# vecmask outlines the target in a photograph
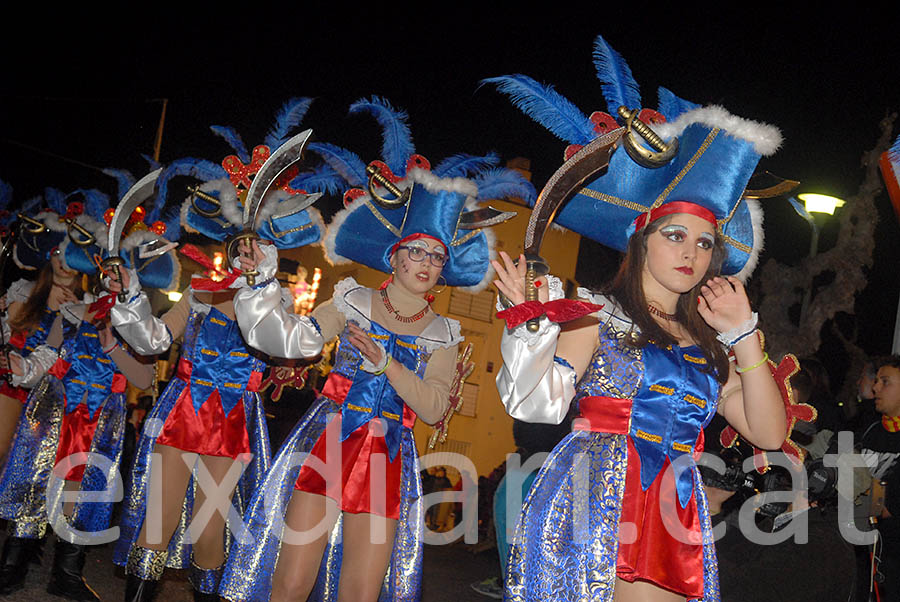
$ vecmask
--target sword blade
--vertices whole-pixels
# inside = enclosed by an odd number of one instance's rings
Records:
[[[243,210],[243,225],[245,230],[255,231],[257,217],[262,204],[262,200],[272,183],[287,169],[294,163],[299,160],[312,134],[313,130],[309,129],[291,138],[274,152],[270,156],[255,175],[247,194]]]
[[[624,133],[625,128],[619,128],[597,138],[577,152],[554,173],[542,190],[532,211],[525,234],[525,254],[538,256],[544,233],[565,201],[569,198],[588,181],[594,179],[607,167],[615,145]]]
[[[152,196],[155,189],[157,179],[162,170],[161,168],[151,172],[140,179],[127,191],[118,204],[116,208],[108,229],[107,246],[110,257],[118,256],[122,233],[132,213],[139,205]]]
[[[458,225],[458,229],[470,230],[492,226],[506,221],[516,216],[517,212],[514,211],[504,212],[489,206],[488,207],[464,213],[460,217]]]

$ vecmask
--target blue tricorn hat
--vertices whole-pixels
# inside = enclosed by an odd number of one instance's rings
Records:
[[[478,209],[477,202],[515,195],[531,203],[536,195],[533,186],[514,170],[495,167],[500,158],[493,154],[482,157],[460,154],[446,159],[433,169],[426,158],[415,153],[405,113],[393,108],[388,101],[375,97],[370,100],[360,100],[351,106],[350,113],[366,112],[375,115],[384,129],[383,161],[373,161],[370,165],[401,192],[409,191],[409,201],[397,207],[385,207],[372,197],[365,165],[355,154],[332,145],[315,143],[310,145],[352,188],[345,193],[345,208],[336,214],[329,226],[323,244],[328,259],[334,263],[357,262],[387,273],[391,272],[390,257],[397,243],[413,234],[424,234],[439,240],[446,246],[449,258],[441,273],[447,284],[480,290],[491,281],[493,272],[490,265],[494,244],[493,234],[485,227],[466,228],[466,212]],[[383,188],[374,188],[375,195],[391,195]]]
[[[235,151],[219,164],[199,159],[185,158],[171,163],[160,177],[159,197],[166,198],[169,180],[176,176],[191,176],[204,182],[199,187],[199,194],[191,194],[181,206],[181,225],[188,232],[200,233],[214,240],[223,241],[243,231],[243,198],[254,176],[267,158],[290,138],[290,133],[302,120],[312,101],[308,98],[293,98],[283,105],[263,145],[257,146],[249,153],[240,136],[232,128],[225,126],[211,126],[212,131],[226,140]],[[329,178],[321,179],[318,172],[295,172],[278,179],[264,198],[255,229],[262,238],[270,240],[279,248],[288,249],[318,242],[324,231],[324,225],[318,212],[312,208],[295,211],[290,210],[301,195],[318,191]]]
[[[646,224],[672,209],[663,207],[672,202],[691,203],[701,208],[698,212],[713,216],[728,251],[721,272],[744,280],[753,272],[763,245],[762,209],[746,188],[761,156],[773,154],[781,144],[781,134],[776,127],[735,117],[719,106],[702,107],[679,98],[664,88],[659,88],[660,110],[640,109],[640,117],[666,142],[678,137],[678,150],[674,157],[660,168],[641,166],[620,148],[614,152],[606,171],[575,194],[560,210],[554,221],[584,236],[623,252],[638,224]],[[572,145],[567,150],[567,161],[577,149],[618,126],[611,114],[596,112],[589,118],[554,90],[521,74],[488,79],[510,96],[520,109]],[[595,42],[594,59],[610,113],[615,114],[619,106],[637,110],[641,105],[639,90],[626,62],[599,36]]]

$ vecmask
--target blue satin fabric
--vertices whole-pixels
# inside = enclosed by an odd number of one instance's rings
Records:
[[[24,345],[20,352],[23,357],[27,357],[31,353],[39,346],[45,342],[56,318],[60,314],[59,310],[53,310],[45,308],[41,319],[37,327],[33,333],[27,337]]]
[[[508,557],[505,596],[506,602],[584,602],[614,602],[619,528],[628,459],[628,436],[636,443],[642,440],[630,435],[575,430],[560,442],[544,463],[524,503]],[[633,399],[632,431],[657,429],[667,436],[666,442],[695,442],[704,421],[696,405],[686,409],[682,403],[684,394],[706,395],[706,415],[714,413],[718,387],[714,378],[699,371],[700,363],[684,359],[701,357],[696,347],[663,349],[648,345],[638,349],[625,344],[626,333],[618,330],[608,321],[599,326],[598,347],[577,386],[575,402],[586,396]],[[687,490],[687,503],[696,503],[703,537],[704,602],[720,601],[715,551],[706,499],[698,469],[692,464],[678,482],[679,499]],[[669,455],[660,444],[643,450],[641,466],[660,466]],[[670,398],[650,389],[654,383],[676,389]]]
[[[457,229],[459,217],[464,208],[466,196],[461,193],[446,191],[429,192],[423,185],[416,184],[408,205],[393,210],[374,206],[370,201],[359,201],[340,226],[335,238],[334,250],[337,255],[363,264],[386,273],[392,272],[389,261],[392,246],[401,239],[411,234],[422,233],[438,239],[448,246],[449,260],[442,270],[442,275],[449,286],[472,286],[479,283],[489,268],[489,249],[484,232]],[[475,234],[463,242],[458,242],[474,232]],[[391,224],[393,232],[385,223]]]
[[[135,545],[143,524],[146,512],[146,501],[149,494],[150,462],[158,434],[162,431],[162,426],[188,383],[173,377],[146,418],[136,449],[134,462],[126,488],[120,525],[121,533],[113,551],[113,562],[121,567],[126,565],[131,547]],[[244,390],[242,394],[252,458],[241,476],[231,503],[242,514],[247,502],[260,486],[271,464],[271,454],[265,415],[259,394]],[[191,560],[191,546],[187,538],[187,528],[192,517],[194,494],[193,478],[186,490],[181,519],[168,547],[167,567],[179,569],[189,568]],[[191,358],[197,346],[198,335],[208,314],[191,311],[182,341],[182,356]],[[230,545],[231,532],[226,528],[226,546]],[[247,351],[242,342],[239,351]]]
[[[96,329],[82,322],[79,329],[66,323],[60,355],[72,365],[63,380],[49,373],[32,389],[17,427],[7,462],[0,477],[0,517],[14,522],[13,536],[39,538],[45,533],[49,509],[58,503],[62,489],[48,490],[50,473],[55,463],[63,414],[75,410],[85,390],[81,385],[71,383],[70,376],[77,374],[89,379],[100,363],[96,359],[109,359],[102,351],[96,338],[83,336],[83,332],[96,335]],[[105,387],[89,390],[89,407],[98,420],[89,451],[104,457],[110,462],[105,468],[88,461],[81,483],[81,491],[96,492],[108,490],[119,466],[125,429],[126,403],[124,393],[109,393],[110,376]],[[95,532],[109,528],[113,502],[112,493],[94,502],[77,502],[68,523],[76,530]]]
[[[71,413],[84,400],[92,416],[110,394],[110,386],[116,371],[114,361],[102,350],[97,329],[89,322],[82,322],[79,329],[66,338],[64,359],[71,364],[63,379],[66,395],[66,414]]]
[[[183,351],[182,356],[188,358],[192,365],[190,385],[192,403],[196,412],[208,400],[213,391],[218,390],[225,415],[229,414],[243,396],[251,374],[255,370],[263,371],[264,367],[261,361],[250,355],[245,345],[237,323],[215,308],[210,308],[208,315],[198,327],[195,342],[190,353]]]
[[[560,210],[555,222],[607,246],[624,251],[633,229],[632,223],[641,211],[622,203],[635,204],[649,208],[662,196],[662,203],[679,200],[696,203],[712,211],[719,221],[728,217],[735,205],[740,205],[731,220],[723,226],[723,233],[752,249],[754,241],[749,211],[741,196],[760,158],[752,144],[699,124],[695,124],[686,128],[679,138],[680,149],[675,159],[661,168],[653,169],[640,166],[621,150],[613,154],[607,171],[585,187],[587,192],[577,194]],[[740,270],[750,256],[730,243],[722,273],[733,274]],[[613,197],[607,200],[591,196],[591,192]]]
[[[352,384],[343,403],[341,441],[345,440],[361,426],[378,417],[382,417],[385,428],[385,439],[391,463],[396,458],[400,445],[401,434],[403,430],[402,418],[405,405],[385,375],[376,375],[358,369],[363,359],[356,347],[344,340],[349,331],[345,329],[340,341],[333,372],[351,380]],[[415,344],[416,337],[411,335],[396,335],[375,322],[371,322],[370,336],[384,347],[388,354],[419,377],[423,377],[426,365],[421,352]]]
[[[15,245],[15,257],[20,263],[28,268],[38,270],[45,264],[50,261],[50,255],[52,250],[60,245],[67,236],[65,231],[59,232],[46,229],[38,235],[27,231],[22,231]]]
[[[700,432],[715,413],[719,386],[714,376],[696,369],[707,364],[699,347],[675,347],[663,349],[651,344],[643,348],[644,377],[639,390],[633,399],[630,434],[641,461],[641,486],[646,491],[662,470],[666,457],[672,462],[692,449]],[[685,506],[692,494],[694,485],[692,470],[676,471],[676,488],[681,506]],[[650,436],[660,441],[650,441]]]

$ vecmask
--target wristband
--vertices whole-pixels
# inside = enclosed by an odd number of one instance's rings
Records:
[[[738,374],[742,374],[753,370],[761,366],[767,362],[769,358],[768,353],[764,352],[763,358],[759,361],[751,366],[746,368],[742,368],[736,365],[735,370]]]
[[[724,345],[729,348],[736,344],[757,330],[758,314],[753,312],[750,318],[737,327],[724,332],[719,333],[716,338]]]
[[[387,359],[383,367],[379,370],[375,372],[372,373],[375,375],[380,375],[384,373],[389,365],[390,365],[392,358],[392,356],[388,355],[386,355]]]

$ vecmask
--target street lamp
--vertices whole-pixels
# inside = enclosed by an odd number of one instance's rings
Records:
[[[801,204],[794,198],[788,199],[798,214],[805,219],[810,226],[812,231],[809,254],[810,260],[817,255],[819,228],[815,220],[814,213],[821,213],[833,215],[836,208],[844,205],[845,201],[833,196],[815,193],[803,193],[796,196],[805,203]],[[801,305],[800,320],[800,325],[803,326],[811,298],[812,286],[812,279],[805,290]]]

